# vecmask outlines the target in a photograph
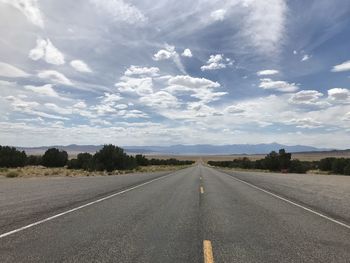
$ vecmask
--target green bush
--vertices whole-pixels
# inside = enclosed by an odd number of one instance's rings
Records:
[[[16,148],[7,146],[0,146],[0,167],[8,167],[6,168],[15,167],[23,167],[26,163],[26,159],[27,157],[25,152],[23,151],[18,151]]]
[[[68,159],[68,155],[66,151],[61,151],[55,148],[49,148],[45,153],[42,158],[42,165],[46,167],[64,167],[67,163]]]

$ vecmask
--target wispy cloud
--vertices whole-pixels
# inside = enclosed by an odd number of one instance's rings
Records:
[[[38,0],[0,0],[0,2],[6,3],[11,5],[17,9],[26,16],[29,21],[35,25],[42,28],[44,27],[44,20],[38,4]]]

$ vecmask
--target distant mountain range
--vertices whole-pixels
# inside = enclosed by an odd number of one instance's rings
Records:
[[[243,154],[264,154],[284,148],[288,152],[296,153],[297,152],[315,152],[330,151],[335,149],[319,148],[302,145],[297,145],[289,146],[276,143],[271,143],[267,144],[243,144],[221,145],[209,145],[205,144],[191,145],[182,145],[160,146],[123,146],[127,153],[156,154],[183,155],[220,155]],[[82,152],[86,152],[93,153],[99,150],[104,146],[100,145],[79,145],[71,144],[73,145],[61,146],[26,147],[17,147],[17,149],[26,151],[27,154],[42,154],[49,148],[54,147],[66,151],[70,154],[76,154]]]

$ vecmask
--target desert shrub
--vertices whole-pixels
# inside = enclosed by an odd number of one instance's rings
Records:
[[[16,148],[7,146],[0,146],[0,167],[8,167],[6,168],[13,167],[23,167],[26,163],[26,159],[27,157],[25,152],[23,151],[18,151]]]
[[[332,171],[332,163],[337,159],[333,157],[329,157],[327,158],[321,159],[318,166],[320,170],[325,171]]]
[[[15,171],[11,171],[7,173],[6,176],[6,177],[10,178],[14,178],[19,176],[19,173]]]
[[[148,159],[143,155],[139,154],[135,156],[136,161],[137,165],[143,166],[147,166],[149,164]]]
[[[67,168],[70,169],[81,169],[81,168],[78,164],[78,160],[76,158],[69,160],[67,163]]]
[[[348,163],[344,168],[343,174],[346,175],[350,175],[350,162],[348,162]]]
[[[92,169],[100,171],[107,170],[105,171],[109,172],[116,170],[134,169],[137,165],[135,158],[127,155],[122,148],[112,145],[106,145],[93,156],[92,163]]]
[[[332,173],[339,174],[343,174],[344,172],[345,167],[348,165],[349,161],[349,159],[341,158],[336,158],[332,163]]]
[[[37,166],[37,165],[41,165],[42,161],[42,156],[36,155],[32,155],[28,156],[26,161],[26,165]]]
[[[307,162],[303,162],[299,160],[295,159],[296,160],[291,160],[290,163],[289,171],[293,173],[306,173],[310,168]]]
[[[68,160],[68,155],[66,151],[61,151],[55,148],[49,148],[45,153],[42,158],[42,165],[46,167],[62,167],[66,165]]]

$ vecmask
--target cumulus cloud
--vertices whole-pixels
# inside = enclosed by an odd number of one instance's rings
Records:
[[[216,10],[212,12],[211,11],[210,17],[211,17],[213,21],[223,21],[225,19],[226,11],[225,9],[219,9],[217,10]]]
[[[61,107],[53,103],[45,103],[44,106],[48,109],[56,113],[63,115],[69,115],[73,114],[73,112],[71,108]]]
[[[2,62],[0,62],[0,76],[11,78],[14,78],[27,77],[31,75],[22,70],[12,65]]]
[[[161,108],[165,109],[170,108],[176,108],[180,106],[180,104],[177,98],[171,94],[165,91],[158,91],[158,92],[147,95],[140,98],[140,102],[141,102],[150,107]]]
[[[191,50],[188,48],[186,48],[181,55],[184,57],[192,57],[193,56]]]
[[[157,67],[141,67],[133,65],[132,65],[125,71],[124,75],[129,76],[139,75],[140,76],[149,76],[154,77],[159,75],[159,68]]]
[[[294,119],[289,120],[291,121],[286,121],[286,124],[289,124],[296,125],[297,128],[306,128],[310,129],[322,127],[322,123],[313,119],[314,118],[298,118]]]
[[[165,45],[165,48],[158,51],[153,55],[153,60],[158,61],[171,59],[176,65],[179,70],[183,73],[185,73],[185,69],[182,63],[179,55],[175,50],[175,46],[167,45]]]
[[[87,73],[92,73],[92,70],[90,68],[84,61],[80,60],[72,60],[70,63],[71,66],[76,70],[80,72]]]
[[[206,63],[206,65],[201,66],[201,70],[203,71],[210,70],[216,70],[225,68],[229,65],[230,65],[234,64],[232,60],[228,58],[224,58],[224,55],[220,54],[215,54],[217,55],[210,55],[210,57]]]
[[[122,0],[90,0],[91,3],[101,12],[109,16],[113,20],[117,22],[121,21],[128,24],[136,25],[145,23],[148,19],[137,7]]]
[[[235,105],[232,105],[227,107],[226,106],[225,111],[231,114],[239,114],[244,112],[246,111],[242,108]]]
[[[282,92],[293,92],[298,90],[300,88],[294,83],[289,83],[285,81],[275,81],[269,78],[263,78],[265,79],[261,79],[260,82],[259,87],[264,89],[267,90],[276,90]]]
[[[257,75],[260,76],[274,75],[280,73],[278,72],[280,71],[271,69],[269,70],[262,70],[257,72]]]
[[[27,90],[29,90],[38,94],[47,96],[52,97],[58,98],[60,97],[54,89],[52,87],[54,86],[51,84],[47,84],[42,86],[37,86],[27,85],[23,87]]]
[[[2,2],[11,5],[17,9],[24,15],[25,15],[28,20],[33,24],[41,28],[45,27],[44,26],[44,23],[43,16],[41,12],[38,4],[38,0],[0,0],[0,2]]]
[[[289,102],[293,104],[316,105],[315,104],[319,103],[319,99],[323,96],[323,94],[315,90],[303,90],[294,94],[290,97]]]
[[[331,71],[333,72],[337,72],[350,71],[350,60],[348,61],[346,61],[338,65],[336,65],[333,67]]]
[[[348,89],[342,88],[334,88],[329,90],[328,91],[328,97],[333,100],[336,101],[344,101],[349,99],[350,97],[350,91]]]
[[[55,47],[49,39],[45,40],[40,38],[37,39],[36,47],[30,51],[29,56],[29,58],[36,61],[42,59],[44,59],[47,63],[57,65],[61,65],[65,63],[64,55]]]
[[[186,75],[179,75],[171,77],[168,81],[169,86],[165,90],[173,94],[188,92],[191,93],[190,97],[196,98],[205,103],[218,100],[221,97],[227,94],[227,92],[214,92],[213,89],[220,87],[220,84],[204,78],[197,78]]]
[[[61,84],[69,86],[72,86],[73,84],[70,80],[61,73],[57,71],[53,70],[43,70],[38,73],[38,77],[40,78],[49,80],[55,83]]]
[[[144,95],[149,94],[153,92],[153,81],[151,77],[137,78],[135,78],[124,76],[120,78],[120,82],[116,83],[115,85],[118,89],[119,92],[126,93],[133,93],[141,96]]]
[[[197,78],[186,75],[179,75],[177,76],[172,77],[168,80],[168,84],[171,86],[178,86],[187,87],[192,89],[207,88],[216,88],[221,86],[218,82],[214,82],[208,79],[204,78]]]

